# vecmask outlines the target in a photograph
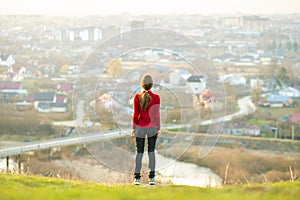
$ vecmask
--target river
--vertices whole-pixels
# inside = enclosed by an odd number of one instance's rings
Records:
[[[197,166],[196,164],[188,163],[177,161],[173,159],[165,157],[159,154],[156,154],[157,172],[157,180],[163,183],[171,183],[177,185],[185,185],[203,187],[217,187],[221,186],[223,181],[221,177],[213,172],[208,168]]]

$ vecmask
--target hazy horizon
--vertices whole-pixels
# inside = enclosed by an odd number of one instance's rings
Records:
[[[56,15],[104,15],[128,13],[133,15],[152,14],[240,14],[289,14],[296,13],[300,14],[300,0],[267,0],[263,1],[257,0],[209,0],[211,1],[203,0],[178,0],[180,1],[164,0],[141,1],[135,0],[112,0],[108,1],[98,0],[73,1],[63,0],[47,0],[43,1],[37,0],[0,0],[1,8],[0,14],[4,15],[7,14],[21,14]]]

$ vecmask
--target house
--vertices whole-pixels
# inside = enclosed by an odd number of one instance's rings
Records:
[[[267,65],[271,63],[272,59],[272,55],[270,54],[264,53],[266,54],[261,55],[259,59],[262,64]]]
[[[70,94],[73,90],[73,84],[71,83],[61,83],[63,84],[58,84],[57,87],[57,93],[66,94]]]
[[[14,104],[14,108],[19,111],[31,110],[33,108],[33,104],[29,102],[25,101],[21,101],[23,102],[17,102]]]
[[[238,59],[236,56],[231,53],[226,53],[222,54],[220,59],[224,62],[227,63],[229,63],[237,61]]]
[[[22,86],[20,82],[1,82],[0,85],[0,99],[5,102],[8,102],[12,100],[17,101],[24,100],[24,99],[27,95],[27,90],[22,89]]]
[[[258,88],[262,88],[262,87],[264,83],[264,81],[260,79],[250,79],[250,86],[251,90],[257,89]]]
[[[267,96],[267,105],[265,106],[276,107],[285,107],[290,105],[294,102],[293,101],[290,97],[286,96],[276,95],[272,94]]]
[[[51,112],[51,103],[47,102],[39,102],[37,105],[36,110],[37,108],[38,112],[47,113]]]
[[[53,103],[47,102],[39,102],[37,108],[38,112],[46,113],[53,112],[60,112],[58,113],[66,112],[67,110],[67,104],[62,102],[57,102]]]
[[[203,92],[206,87],[206,82],[205,78],[201,75],[191,75],[186,81],[185,87],[186,89],[186,93],[191,94],[199,94]]]
[[[20,82],[0,82],[0,90],[6,89],[8,90],[12,89],[10,90],[17,90],[22,89],[22,86]]]
[[[59,113],[63,112],[66,112],[67,110],[67,104],[63,102],[54,102],[56,103],[51,103],[51,112],[61,112]]]
[[[228,124],[223,127],[222,133],[225,134],[240,136],[258,136],[260,133],[260,128],[256,125],[251,124],[247,124],[233,123],[235,124],[230,123],[232,124]]]
[[[278,92],[279,95],[284,96],[295,98],[300,98],[300,91],[297,89],[292,87],[288,87],[286,88],[280,89]]]
[[[172,72],[169,75],[169,80],[171,84],[178,85],[184,85],[186,80],[192,75],[187,71],[185,70],[176,70]]]
[[[219,77],[219,82],[223,82],[228,83],[231,85],[245,85],[246,83],[246,79],[245,77],[233,74],[227,74]]]
[[[24,78],[25,73],[26,75],[26,68],[23,66],[18,66],[14,65],[14,66],[9,67],[8,71],[11,75],[11,77],[12,81],[17,82],[22,81]]]
[[[56,103],[67,103],[68,99],[66,96],[58,94],[56,94]]]
[[[9,67],[15,64],[15,61],[12,55],[7,53],[1,53],[0,56],[0,66],[5,66]]]
[[[296,123],[300,122],[300,113],[298,112],[299,113],[294,113],[294,114],[290,116],[290,120],[292,123]]]
[[[104,107],[106,110],[111,111],[112,111],[112,108],[118,108],[118,109],[122,108],[122,106],[116,99],[115,100],[111,94],[105,94],[101,95],[98,99],[97,97],[96,101],[93,101],[88,104],[92,107],[96,106],[95,105],[95,104],[101,107]]]
[[[8,90],[4,89],[6,90],[1,90],[0,93],[0,99],[5,102],[14,101],[21,101],[25,99],[27,95],[27,90],[19,89],[21,90],[14,90],[12,89]]]
[[[44,109],[49,109],[46,107],[50,106],[46,104],[57,102],[56,101],[56,94],[52,92],[42,92],[34,94],[34,108],[37,109],[39,108],[37,107],[42,107]],[[40,103],[45,103],[43,104],[42,104],[39,106]]]

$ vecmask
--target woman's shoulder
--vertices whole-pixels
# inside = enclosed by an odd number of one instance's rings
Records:
[[[158,98],[161,96],[159,94],[151,91],[151,95]]]
[[[139,98],[141,94],[139,93],[137,93],[134,95],[134,99],[139,99]]]

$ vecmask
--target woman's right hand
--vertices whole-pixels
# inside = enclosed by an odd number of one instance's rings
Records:
[[[135,129],[132,129],[131,133],[131,137],[134,137],[135,135]]]

